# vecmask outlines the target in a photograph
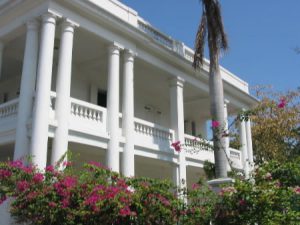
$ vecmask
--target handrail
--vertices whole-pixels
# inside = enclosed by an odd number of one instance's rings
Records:
[[[144,120],[137,118],[134,119],[135,125],[135,131],[138,133],[142,133],[150,136],[157,137],[171,141],[173,140],[174,135],[174,131],[171,129],[166,128],[161,126]]]
[[[2,104],[0,104],[0,118],[8,117],[8,116],[16,114],[18,110],[18,106],[19,100],[17,97],[16,99],[14,99]]]

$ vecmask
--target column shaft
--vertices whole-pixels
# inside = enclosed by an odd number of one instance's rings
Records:
[[[253,163],[254,163],[253,156],[253,152],[252,137],[251,126],[251,122],[250,117],[246,122],[246,131],[247,141],[248,153],[249,163],[252,171]]]
[[[242,163],[246,178],[250,177],[249,176],[249,167],[248,160],[247,143],[246,132],[245,121],[243,120],[241,121],[240,122],[240,143],[241,147],[240,148],[242,156]]]
[[[175,139],[176,141],[180,141],[181,144],[184,144],[185,140],[184,135],[184,112],[183,91],[183,85],[184,81],[180,78],[176,78],[171,80],[170,87],[170,101],[171,123],[171,127],[175,132]],[[185,187],[186,185],[186,162],[185,153],[186,152],[182,151],[179,154],[179,171],[173,173],[178,175],[180,179],[174,179],[180,182],[176,185],[178,185],[181,187]],[[174,168],[175,170],[178,168]]]
[[[37,65],[38,51],[38,22],[34,20],[27,23],[27,28],[25,48],[20,89],[19,103],[18,110],[17,119],[16,138],[14,152],[14,160],[22,158],[29,155],[30,141],[28,135],[27,123],[32,113],[33,101],[34,92],[35,88],[36,76]]]
[[[229,133],[228,128],[229,130],[228,119],[228,102],[225,102],[224,105],[224,130],[226,133],[227,134]],[[223,139],[225,139],[225,149],[227,160],[227,170],[230,170],[230,166],[229,162],[230,158],[230,152],[229,145],[230,143],[229,136],[227,136]]]
[[[1,78],[2,73],[2,69],[3,57],[4,45],[1,41],[0,43],[0,80]]]
[[[107,130],[110,138],[107,151],[106,158],[107,165],[112,171],[119,172],[119,113],[119,69],[120,51],[120,47],[114,44],[109,47],[108,66],[108,85],[107,102],[107,115],[109,115],[107,118]]]
[[[54,164],[58,162],[68,149],[68,131],[70,108],[71,108],[70,103],[71,76],[72,66],[72,56],[73,44],[74,28],[75,24],[67,20],[65,20],[62,25],[62,31],[60,44],[59,57],[58,69],[57,74],[56,93],[55,112],[55,117],[57,121],[57,126],[54,137],[52,149],[51,164],[55,165]]]
[[[56,17],[52,14],[48,13],[42,17],[42,28],[41,33],[39,58],[38,62],[37,79],[35,101],[32,126],[32,133],[31,150],[30,152],[33,157],[33,163],[37,165],[41,169],[46,166],[47,159],[49,116],[50,98],[53,56],[54,41],[55,35]]]
[[[122,171],[123,175],[129,177],[134,176],[135,172],[134,151],[134,57],[133,52],[129,51],[125,51],[124,55],[123,84],[123,96],[122,115],[123,115],[122,119],[122,123],[123,135],[125,138],[125,142],[122,160]]]

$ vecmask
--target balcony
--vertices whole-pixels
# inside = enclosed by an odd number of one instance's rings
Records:
[[[106,149],[109,138],[106,129],[106,124],[107,112],[105,108],[83,101],[71,97],[71,103],[69,125],[69,141],[76,143],[100,147]],[[153,157],[158,156],[161,158],[165,157],[165,160],[170,160],[177,157],[178,153],[174,152],[171,143],[175,141],[174,134],[174,130],[164,127],[154,123],[137,118],[134,119],[135,138],[135,149],[137,155]],[[18,106],[18,99],[15,99],[0,105],[0,140],[2,143],[6,141],[14,141],[14,136],[16,125]],[[187,165],[196,166],[202,165],[205,160],[214,162],[214,155],[212,151],[205,148],[201,143],[205,142],[209,144],[213,144],[209,141],[205,140],[200,141],[197,137],[185,134],[185,140],[184,147],[186,151]],[[55,105],[56,93],[51,91],[51,101],[49,113],[49,137],[53,137],[56,125],[55,114]],[[240,169],[242,168],[241,154],[239,150],[230,149],[230,157],[233,167]],[[120,137],[121,147],[123,146],[124,140],[120,126]],[[31,119],[28,123],[28,127],[31,127]],[[123,116],[120,113],[120,122]]]

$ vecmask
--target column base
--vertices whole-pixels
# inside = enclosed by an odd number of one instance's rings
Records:
[[[229,185],[234,183],[236,181],[232,178],[217,178],[219,179],[214,179],[207,182],[209,186],[210,185],[211,186],[213,191],[217,193],[219,193],[221,190],[223,185]]]

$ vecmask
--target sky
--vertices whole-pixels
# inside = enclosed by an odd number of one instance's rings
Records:
[[[295,48],[300,47],[300,0],[220,0],[225,29],[228,36],[230,49],[224,55],[221,60],[221,65],[242,79],[249,83],[250,88],[259,85],[272,85],[275,91],[282,91],[293,90],[300,86],[300,54],[296,53]],[[193,49],[195,36],[202,11],[201,5],[198,0],[122,0],[120,1],[137,11],[140,16],[164,33],[175,39],[183,42]]]

